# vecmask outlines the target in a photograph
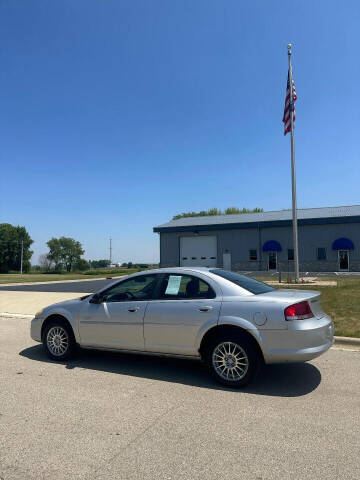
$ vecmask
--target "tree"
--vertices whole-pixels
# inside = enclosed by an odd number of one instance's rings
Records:
[[[30,247],[33,242],[24,226],[14,226],[10,224],[4,223],[0,225],[0,273],[6,273],[10,270],[20,270],[21,266],[21,246],[23,243],[23,271],[25,272],[29,271],[31,265],[30,261],[33,251],[30,250]]]
[[[61,244],[60,239],[55,238],[53,237],[52,239],[47,242],[47,244],[49,248],[48,258],[55,264],[55,270],[61,270],[62,266],[63,257],[63,253]],[[60,237],[63,238],[65,237]]]
[[[81,243],[72,238],[62,237],[58,238],[54,238],[50,239],[47,243],[50,251],[48,256],[55,264],[55,269],[61,269],[63,266],[69,272],[70,272],[74,264],[80,260],[80,256],[84,254]]]
[[[41,267],[45,270],[50,270],[52,266],[53,262],[53,261],[49,256],[49,255],[45,253],[40,255],[38,260],[40,267]]]
[[[253,209],[249,209],[245,208],[245,207],[241,209],[237,207],[229,207],[223,211],[215,207],[205,211],[195,212],[184,212],[173,217],[173,221],[182,218],[190,217],[207,216],[222,215],[237,214],[252,213],[256,213],[263,212],[263,209],[257,207]]]

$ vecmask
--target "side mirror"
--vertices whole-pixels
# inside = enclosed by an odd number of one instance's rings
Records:
[[[101,295],[96,293],[92,297],[89,301],[89,303],[98,304],[102,303],[102,299]]]

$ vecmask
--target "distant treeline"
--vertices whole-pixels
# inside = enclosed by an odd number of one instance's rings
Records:
[[[156,264],[140,263],[125,262],[121,264],[121,267],[130,268],[138,268],[143,269],[151,267],[155,267],[157,266]]]
[[[212,208],[208,210],[197,212],[184,212],[173,217],[173,221],[181,218],[190,217],[207,216],[226,215],[237,214],[256,213],[263,212],[263,209],[257,207],[252,209],[244,208],[233,207],[229,207],[223,210],[216,208]]]
[[[24,273],[31,271],[44,273],[83,272],[90,270],[109,269],[112,273],[116,267],[120,267],[119,263],[112,265],[109,259],[89,260],[82,258],[85,252],[80,242],[72,238],[65,237],[51,238],[47,243],[49,251],[40,255],[38,261],[38,265],[31,265],[30,261],[33,251],[29,249],[33,242],[24,226],[15,226],[5,223],[0,223],[0,273],[18,272],[22,269]],[[146,269],[154,265],[145,263],[133,263],[130,261],[121,263],[122,269]]]

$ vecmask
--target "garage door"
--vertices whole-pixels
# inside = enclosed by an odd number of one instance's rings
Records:
[[[180,266],[194,266],[217,267],[217,236],[195,236],[193,237],[180,237]]]

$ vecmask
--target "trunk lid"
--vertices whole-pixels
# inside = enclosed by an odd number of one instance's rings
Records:
[[[276,301],[284,302],[285,306],[287,306],[304,301],[308,301],[311,309],[314,315],[318,318],[324,317],[325,313],[322,308],[321,296],[321,292],[306,290],[278,289],[273,291],[258,295],[264,298],[272,299]]]

